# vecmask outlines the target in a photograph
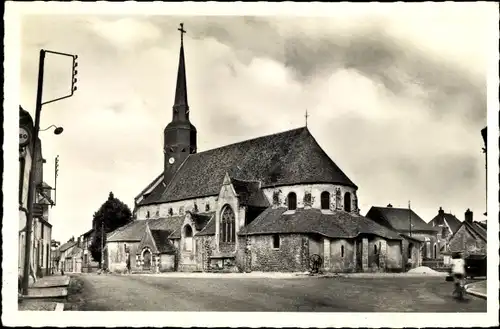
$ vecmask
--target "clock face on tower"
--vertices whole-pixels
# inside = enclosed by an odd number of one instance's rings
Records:
[[[169,158],[169,163],[172,164],[175,162],[175,159],[172,157]]]

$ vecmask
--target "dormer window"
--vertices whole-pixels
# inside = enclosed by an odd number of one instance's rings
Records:
[[[295,193],[294,192],[290,192],[288,195],[287,201],[288,203],[288,210],[296,210],[297,206],[297,197]]]
[[[330,207],[330,193],[326,191],[325,191],[321,193],[321,209],[324,210],[328,210]]]

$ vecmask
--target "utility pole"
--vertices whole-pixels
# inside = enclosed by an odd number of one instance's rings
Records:
[[[103,269],[104,255],[104,222],[102,222],[101,225],[101,270]]]
[[[411,201],[408,202],[409,216],[409,234],[411,238],[412,235],[412,229],[411,214],[411,203],[410,203]]]
[[[28,294],[30,271],[30,264],[31,238],[33,222],[33,212],[35,197],[35,192],[36,188],[35,184],[36,166],[38,158],[38,154],[37,150],[38,144],[38,135],[40,127],[40,116],[42,104],[44,70],[45,50],[40,50],[37,94],[36,100],[34,132],[31,143],[31,148],[34,156],[32,157],[29,175],[29,182],[27,206],[28,208],[26,226],[26,239],[24,260],[24,264],[22,286],[23,296]]]
[[[27,201],[26,235],[24,255],[24,263],[22,283],[22,294],[27,296],[29,287],[30,266],[31,262],[31,251],[33,224],[33,214],[36,191],[36,178],[38,154],[37,149],[39,147],[38,142],[38,137],[40,129],[40,119],[42,107],[43,105],[67,98],[72,96],[76,90],[77,61],[77,55],[68,54],[41,49],[39,57],[39,67],[37,87],[37,92],[35,110],[35,119],[33,136],[30,143],[33,154],[30,167],[29,178],[28,196]],[[48,52],[57,55],[67,56],[73,58],[73,66],[71,88],[71,93],[65,96],[45,102],[43,102],[43,94],[44,72],[45,57]],[[60,129],[59,133],[63,131]]]

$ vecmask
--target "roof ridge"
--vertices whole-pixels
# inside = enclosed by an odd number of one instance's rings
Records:
[[[256,137],[250,139],[246,139],[242,141],[236,142],[207,150],[193,154],[194,155],[201,154],[227,147],[232,146],[239,144],[253,141],[261,139],[269,138],[270,137],[288,133],[304,129],[306,129],[306,127],[299,127],[301,128],[296,128],[283,131],[275,133],[262,136]]]

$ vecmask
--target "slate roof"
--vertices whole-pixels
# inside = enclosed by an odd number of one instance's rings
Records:
[[[428,223],[428,224],[434,227],[442,225],[449,226],[452,232],[453,233],[454,233],[458,230],[461,225],[461,221],[458,219],[453,215],[449,213],[441,213],[437,215]]]
[[[108,233],[107,238],[107,242],[135,241],[139,242],[142,238],[146,227],[146,223],[148,224],[151,230],[167,230],[172,232],[179,231],[184,220],[184,216],[173,216],[171,217],[154,219],[140,220],[133,221],[130,223],[119,228],[112,232]]]
[[[201,213],[194,213],[190,212],[191,217],[195,224],[195,227],[197,231],[199,231],[203,229],[214,215],[215,215],[215,212]]]
[[[485,241],[487,240],[487,232],[485,228],[477,222],[474,222],[470,223],[465,221],[461,224],[464,225],[475,233],[482,239]]]
[[[215,215],[213,216],[212,216],[210,220],[207,224],[204,229],[196,234],[196,236],[204,236],[215,235],[215,231],[216,225]]]
[[[67,250],[75,245],[76,245],[77,242],[75,241],[69,241],[65,243],[59,247],[59,251],[62,252],[66,251]]]
[[[427,223],[412,210],[405,208],[383,207],[371,207],[366,216],[380,224],[390,227],[398,231],[410,231],[410,213],[411,215],[411,230],[420,231],[437,232],[437,229]]]
[[[240,180],[253,181],[261,181],[261,187],[314,183],[329,183],[357,187],[328,156],[319,145],[306,127],[252,139],[206,151],[189,155],[179,168],[177,172],[166,187],[162,182],[155,187],[149,196],[142,200],[139,205],[169,202],[214,195],[218,195],[222,183],[226,173]]]
[[[172,231],[164,230],[151,230],[151,234],[156,245],[156,247],[158,251],[158,253],[175,253],[176,249],[174,245],[170,242],[169,237],[171,235]]]
[[[401,240],[400,236],[397,232],[376,223],[362,216],[349,213],[342,211],[334,211],[329,214],[318,209],[297,209],[294,213],[287,214],[287,208],[282,207],[273,209],[271,207],[267,209],[248,225],[240,230],[239,235],[249,235],[279,233],[306,233],[320,234],[327,237],[334,238],[354,238],[361,234],[373,234],[384,238],[396,240]]]
[[[269,201],[260,187],[260,182],[256,181],[247,181],[231,178],[231,181],[236,193],[237,193],[239,200],[242,205],[266,208],[270,206]]]
[[[81,236],[86,237],[90,235],[94,232],[94,229],[90,229],[90,230],[86,232]]]

